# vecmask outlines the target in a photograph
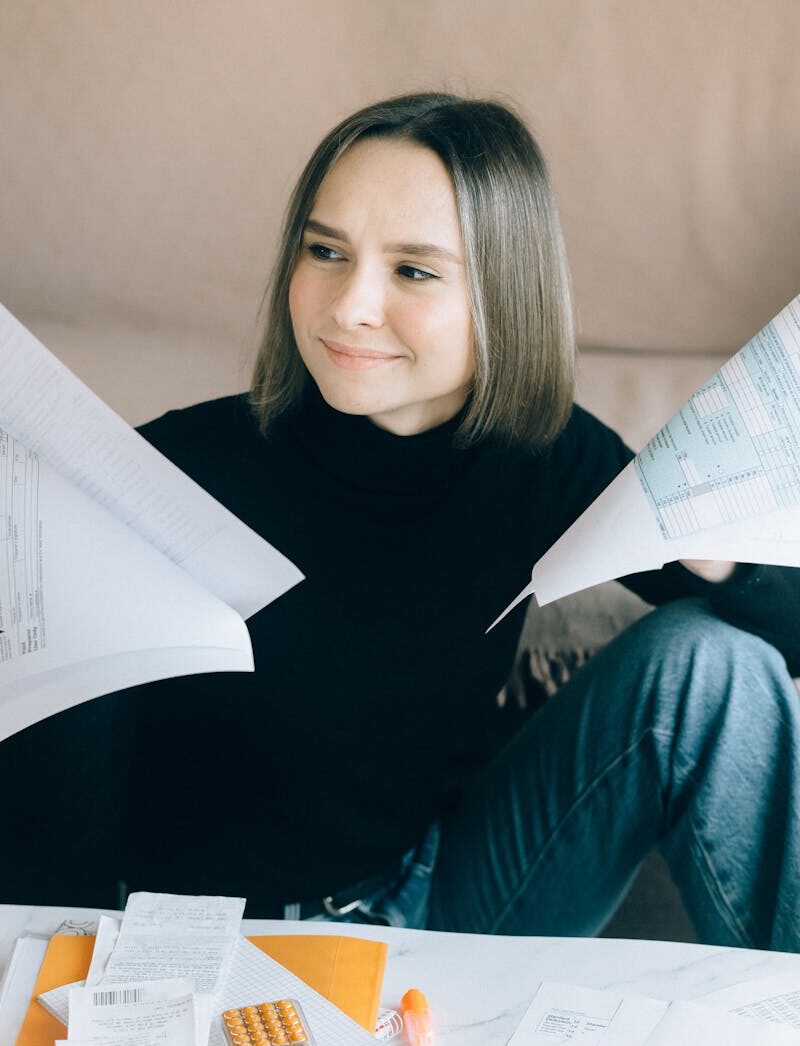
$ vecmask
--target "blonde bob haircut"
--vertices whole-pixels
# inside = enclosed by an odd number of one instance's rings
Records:
[[[464,245],[475,357],[473,388],[455,440],[462,447],[492,436],[508,444],[539,448],[553,441],[565,424],[573,402],[575,358],[574,329],[569,274],[561,229],[547,168],[538,146],[520,118],[508,106],[487,100],[472,100],[448,94],[427,92],[398,96],[363,108],[341,122],[318,145],[301,175],[289,202],[275,265],[264,298],[266,322],[254,371],[249,402],[265,435],[278,415],[296,407],[310,378],[297,350],[288,304],[290,280],[300,251],[303,232],[323,179],[338,158],[361,139],[380,137],[407,140],[431,149],[441,159],[452,177]]]

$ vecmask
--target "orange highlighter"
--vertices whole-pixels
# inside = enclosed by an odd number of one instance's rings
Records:
[[[434,1046],[433,1030],[431,1016],[426,997],[419,989],[410,989],[402,996],[401,1007],[407,1039],[410,1046]]]

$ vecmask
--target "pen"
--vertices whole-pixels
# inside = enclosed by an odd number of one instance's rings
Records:
[[[418,989],[410,989],[402,996],[401,1007],[409,1046],[433,1046],[434,1042],[432,1023],[427,1000],[424,994]]]

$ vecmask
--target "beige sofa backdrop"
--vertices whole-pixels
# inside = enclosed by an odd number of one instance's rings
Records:
[[[0,4],[0,231],[0,300],[127,420],[136,424],[167,409],[245,388],[256,339],[259,306],[288,192],[317,139],[348,111],[389,94],[432,88],[512,100],[529,121],[551,164],[572,266],[582,349],[579,399],[639,447],[702,381],[800,290],[800,4],[793,0],[432,0],[399,4],[372,0],[230,0],[3,0]],[[554,609],[544,626],[552,645],[571,643],[580,659],[632,612],[604,595],[586,606]]]

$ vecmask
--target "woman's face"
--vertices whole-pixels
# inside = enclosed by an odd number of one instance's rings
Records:
[[[408,435],[424,431],[451,418],[463,406],[474,370],[470,315],[463,249],[453,186],[448,171],[434,152],[413,142],[379,138],[359,142],[341,156],[323,180],[304,232],[301,252],[290,282],[289,303],[295,339],[302,359],[329,405],[342,412],[369,416],[374,423],[398,435]]]

